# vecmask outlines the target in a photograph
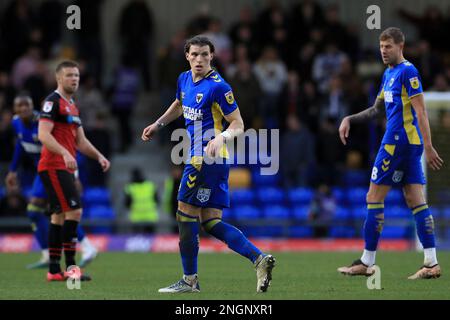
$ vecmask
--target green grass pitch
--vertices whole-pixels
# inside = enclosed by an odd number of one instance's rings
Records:
[[[202,292],[197,294],[168,295],[157,293],[158,288],[169,285],[181,277],[181,266],[178,254],[150,253],[103,253],[85,270],[93,277],[93,281],[81,284],[81,290],[68,290],[65,283],[58,282],[46,283],[45,278],[46,270],[26,270],[25,265],[38,259],[38,253],[22,254],[0,254],[0,262],[2,273],[0,277],[0,299],[165,299],[188,300],[229,299],[233,300],[260,299],[264,300],[321,299],[450,299],[450,252],[439,252],[438,256],[443,273],[442,277],[438,279],[413,281],[405,279],[420,266],[423,258],[421,253],[411,252],[378,252],[377,263],[381,269],[381,290],[367,290],[366,277],[347,277],[337,273],[336,268],[349,263],[359,257],[360,253],[321,252],[307,253],[275,253],[277,264],[274,269],[272,285],[266,294],[255,294],[256,278],[253,267],[246,259],[231,253],[200,253],[199,258],[199,277]]]

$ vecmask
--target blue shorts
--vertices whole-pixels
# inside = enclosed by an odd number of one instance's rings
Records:
[[[426,184],[426,181],[422,167],[421,159],[423,152],[423,145],[404,145],[382,144],[377,155],[372,172],[371,181],[376,184],[381,185],[400,186],[408,184]]]
[[[204,161],[200,166],[198,165],[186,164],[184,169],[183,176],[181,180],[177,200],[190,204],[194,206],[205,208],[214,208],[221,209],[229,207],[228,179],[229,175],[229,164],[206,164]]]
[[[32,188],[31,193],[31,197],[39,198],[43,199],[47,199],[47,196],[45,188],[39,175],[37,173],[34,179]]]

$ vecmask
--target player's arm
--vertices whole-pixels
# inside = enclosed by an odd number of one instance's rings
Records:
[[[82,126],[77,127],[77,139],[76,137],[77,148],[80,152],[89,157],[98,161],[102,168],[103,172],[105,172],[109,169],[110,165],[110,163],[99,150],[95,148],[85,135],[84,130]]]
[[[374,118],[384,116],[385,112],[384,105],[384,99],[377,97],[375,102],[373,106],[356,114],[344,117],[341,123],[339,128],[339,132],[340,138],[343,144],[346,145],[346,139],[348,138],[351,124],[354,123],[361,123],[369,120]]]
[[[52,121],[48,121],[40,120],[38,130],[38,138],[43,145],[51,152],[58,154],[62,156],[65,163],[66,167],[73,170],[77,168],[77,163],[75,159],[66,148],[65,148],[60,144],[58,142],[51,133],[54,127],[54,123]]]
[[[438,170],[443,166],[443,161],[440,157],[437,152],[434,148],[432,144],[430,127],[429,123],[428,116],[425,106],[423,94],[418,94],[410,98],[413,107],[416,113],[418,121],[419,128],[423,138],[426,160],[429,166],[434,170]]]
[[[17,139],[11,164],[9,168],[9,171],[5,179],[5,183],[8,189],[9,188],[13,187],[18,184],[17,183],[17,170],[20,162],[23,155],[24,151],[19,139]]]
[[[183,113],[182,107],[180,101],[176,98],[173,103],[169,107],[163,115],[155,122],[151,124],[144,129],[141,137],[143,141],[151,140],[155,133],[161,128],[165,126],[181,116]]]
[[[224,116],[225,120],[230,123],[228,128],[218,136],[208,142],[205,152],[210,157],[214,157],[218,155],[224,143],[233,139],[238,136],[244,132],[244,125],[243,120],[240,113],[239,108],[237,108],[229,114]]]

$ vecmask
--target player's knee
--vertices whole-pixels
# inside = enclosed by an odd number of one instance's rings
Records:
[[[51,217],[51,223],[56,225],[60,225],[62,226],[64,222],[64,215],[62,214],[52,214]]]
[[[409,208],[415,207],[414,206],[414,198],[410,193],[406,192],[404,192],[404,198],[406,203]]]
[[[179,201],[178,204],[178,210],[190,216],[197,217],[199,216],[201,209],[199,208],[183,202]],[[177,217],[178,219],[178,214]]]
[[[206,221],[201,222],[201,226],[203,230],[209,234],[211,234],[212,228],[213,230],[214,226],[221,222],[223,220],[219,217],[213,217],[213,218],[205,220]]]
[[[376,193],[371,191],[369,191],[366,195],[366,201],[367,203],[371,203],[378,202],[378,200],[376,196]]]
[[[80,209],[76,209],[71,211],[65,212],[65,219],[67,220],[71,220],[80,221],[81,219],[82,214],[82,210]]]

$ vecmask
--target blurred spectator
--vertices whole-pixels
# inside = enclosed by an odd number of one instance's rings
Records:
[[[106,121],[107,119],[107,114],[101,111],[97,111],[95,115],[95,121],[93,125],[86,130],[86,135],[89,140],[93,145],[97,146],[98,150],[107,158],[109,158],[112,150],[111,145],[111,134],[108,129]],[[105,187],[107,186],[108,172],[104,173],[101,167],[97,161],[88,157],[86,160],[87,182],[88,186],[100,186]]]
[[[16,89],[12,86],[8,73],[3,71],[0,71],[0,110],[6,109],[10,109],[11,110],[13,105],[13,101],[16,95]]]
[[[103,51],[101,35],[101,8],[104,0],[98,0],[94,1],[88,0],[78,0],[74,3],[80,7],[82,14],[82,23],[83,27],[75,33],[77,44],[78,57],[87,61],[86,71],[94,76],[98,85],[102,88],[102,83],[101,78],[103,66],[102,63],[102,57]]]
[[[130,221],[134,223],[156,223],[158,220],[158,197],[156,185],[152,182],[145,179],[140,169],[134,168],[131,173],[131,180],[125,187],[125,194],[126,196],[125,201],[126,207],[130,210],[129,215]],[[155,228],[155,225],[146,225],[139,228],[141,231],[153,233]]]
[[[293,47],[292,49],[296,52],[310,41],[309,37],[310,35],[309,30],[314,28],[319,27],[323,24],[324,19],[322,9],[318,3],[313,0],[303,0],[305,1],[298,2],[294,4],[290,11],[291,13],[289,26],[290,39],[294,40]]]
[[[43,51],[42,53],[44,58],[47,59],[52,51],[54,47],[59,45],[61,40],[62,31],[64,27],[65,20],[64,19],[65,9],[63,5],[60,1],[56,0],[47,0],[43,1],[39,7],[39,27],[42,33],[42,47]],[[86,11],[82,10],[83,14],[83,28],[85,28],[85,14],[89,13]]]
[[[1,147],[0,158],[0,162],[9,163],[12,159],[14,148],[14,139],[15,135],[11,124],[13,115],[9,109],[0,110],[0,143]]]
[[[379,52],[376,52],[372,50],[366,50],[363,54],[362,59],[356,63],[356,71],[357,75],[363,79],[376,79],[376,81],[381,81],[379,78],[381,77],[385,69],[385,67],[382,62],[380,56]]]
[[[123,9],[120,15],[119,21],[120,35],[122,39],[123,47],[122,54],[127,56],[131,59],[130,63],[136,66],[142,72],[143,82],[146,90],[149,90],[151,85],[150,72],[150,66],[149,62],[152,61],[151,50],[151,42],[153,37],[154,25],[152,13],[146,2],[143,0],[131,0]]]
[[[139,85],[139,78],[137,69],[131,63],[132,61],[130,57],[126,56],[123,59],[123,63],[119,66],[116,72],[114,86],[112,90],[111,105],[112,114],[116,117],[120,128],[120,152],[126,152],[133,142],[133,136],[130,124],[130,118],[132,115],[137,100]]]
[[[160,49],[157,62],[158,69],[157,78],[158,90],[161,104],[165,109],[175,100],[175,91],[178,77],[183,72],[187,70],[189,66],[184,53],[184,46],[186,35],[186,30],[180,30],[171,38],[170,42],[167,46]],[[170,123],[158,133],[158,140],[161,146],[162,145],[170,140],[171,133],[178,128],[184,127],[184,119],[180,117]]]
[[[47,86],[49,75],[49,73],[43,61],[39,60],[36,66],[36,72],[31,75],[27,77],[23,85],[23,90],[27,91],[32,99],[36,109],[40,109],[41,103],[49,93],[49,91],[54,89],[54,87],[49,87]]]
[[[210,21],[213,19],[210,13],[209,3],[205,3],[201,5],[200,4],[199,13],[197,14],[189,20],[186,27],[187,33],[187,38],[189,38],[196,35],[204,33],[208,28]]]
[[[316,134],[318,130],[319,123],[320,109],[320,102],[316,87],[314,85],[312,81],[307,81],[303,83],[300,97],[300,102],[301,108],[297,110],[297,114],[301,120],[303,118],[303,122],[308,124],[310,131]]]
[[[251,8],[245,5],[239,10],[239,20],[231,26],[229,34],[234,48],[234,52],[236,52],[236,46],[243,46],[247,49],[248,55],[248,59],[253,62],[257,59],[258,54],[258,50],[256,45],[255,32],[255,24],[252,13]]]
[[[349,107],[347,98],[345,94],[344,94],[342,81],[340,77],[336,75],[331,77],[329,87],[329,92],[324,95],[321,107],[320,108],[320,116],[321,122],[326,121],[332,121],[337,131],[340,121],[349,113]]]
[[[267,127],[271,128],[276,120],[277,110],[281,92],[287,80],[287,72],[286,67],[282,60],[279,57],[277,51],[274,47],[268,46],[263,51],[259,60],[254,65],[253,71],[258,81],[263,93],[260,100],[259,111],[265,121]]]
[[[334,186],[338,181],[339,174],[338,173],[338,166],[342,163],[344,152],[342,145],[337,134],[336,123],[336,119],[330,118],[332,119],[326,119],[321,123],[319,132],[317,138],[317,147],[316,149],[318,157],[318,163],[320,167],[319,173],[316,179],[324,182],[329,185]]]
[[[0,200],[0,216],[5,217],[26,217],[26,213],[27,203],[28,203],[25,197],[21,194],[20,189],[13,188],[13,189],[8,190],[6,195]]]
[[[157,63],[158,69],[158,90],[160,94],[161,102],[163,106],[169,106],[174,100],[175,95],[174,92],[178,77],[182,72],[187,70],[189,66],[184,53],[184,46],[186,35],[186,31],[182,30],[174,35],[167,46],[160,49],[159,51]]]
[[[239,44],[234,47],[233,56],[233,62],[227,67],[226,72],[226,78],[229,79],[233,77],[236,73],[238,68],[238,64],[239,64],[243,61],[250,62],[249,57],[249,52],[247,47],[243,44]]]
[[[280,105],[281,107],[279,112],[280,122],[280,129],[282,132],[285,128],[286,122],[285,120],[288,115],[296,115],[302,120],[306,119],[306,110],[299,110],[303,107],[301,104],[300,96],[301,92],[299,74],[295,71],[292,70],[288,72],[287,82],[283,90],[280,100]]]
[[[108,111],[104,101],[102,93],[97,86],[96,77],[90,74],[86,74],[81,80],[82,82],[76,95],[77,99],[77,105],[79,109],[81,118],[85,129],[93,128],[96,123],[97,119],[97,115],[100,113],[107,113]]]
[[[442,74],[437,74],[434,79],[434,81],[433,86],[428,90],[433,91],[443,92],[450,91],[450,87],[447,78]]]
[[[274,0],[268,2],[268,7],[262,11],[258,17],[257,22],[256,34],[259,47],[262,48],[269,46],[273,46],[277,48],[279,54],[282,60],[287,61],[289,52],[288,43],[288,20],[281,6],[278,1]]]
[[[441,50],[447,47],[446,41],[442,41],[442,39],[449,39],[449,30],[445,28],[445,21],[440,9],[437,6],[429,5],[422,14],[414,14],[402,8],[398,10],[398,15],[411,23],[416,26],[420,38],[429,41],[431,47]]]
[[[218,61],[215,62],[220,64],[223,69],[225,69],[231,61],[232,55],[232,48],[230,39],[226,33],[222,29],[222,24],[221,20],[217,18],[214,18],[209,22],[207,31],[203,34],[208,37],[215,46],[215,57]]]
[[[310,206],[309,220],[314,222],[314,237],[319,238],[328,237],[328,230],[331,223],[336,210],[336,201],[331,191],[330,187],[326,184],[321,184],[317,189],[313,199]]]
[[[336,44],[337,48],[343,51],[348,52],[350,39],[347,30],[346,26],[341,23],[339,15],[340,14],[339,10],[340,10],[339,6],[336,2],[327,6],[325,10],[325,24],[324,28],[325,36],[325,40],[327,43],[332,41]]]
[[[282,135],[281,140],[280,160],[283,165],[280,167],[282,174],[284,187],[288,188],[302,186],[308,186],[311,182],[310,176],[311,178],[313,175],[313,165],[315,161],[315,141],[314,137],[309,131],[307,127],[300,122],[296,115],[292,114],[289,114],[286,119],[286,132]]]
[[[232,88],[243,119],[245,128],[256,128],[258,119],[256,110],[261,94],[261,89],[252,71],[250,62],[246,60],[240,60],[236,67],[236,73],[228,80]]]
[[[312,80],[312,69],[314,61],[316,54],[316,47],[312,42],[308,42],[297,52],[297,56],[293,63],[292,68],[296,70],[299,75],[302,75],[303,80]]]
[[[339,74],[343,61],[347,58],[345,54],[339,50],[335,42],[331,40],[327,43],[325,52],[318,54],[314,60],[312,73],[313,79],[317,82],[320,93],[325,93],[329,88],[329,82],[331,78],[335,75]]]
[[[30,44],[30,35],[36,22],[35,16],[27,0],[12,0],[3,13],[0,25],[1,38],[3,39],[5,46],[0,54],[2,58],[0,62],[7,71],[9,71],[15,59],[16,59],[25,53]]]
[[[426,40],[420,40],[420,41],[409,46],[407,46],[407,54],[408,60],[412,62],[417,69],[421,70],[420,74],[422,81],[423,87],[426,89],[432,84],[433,80],[433,76],[441,71],[442,67],[442,63],[439,61],[439,57],[432,51],[430,47],[430,43]]]
[[[32,47],[34,46],[28,48],[25,54],[16,60],[12,68],[11,79],[14,86],[18,89],[22,89],[26,79],[30,76],[37,74],[39,70],[39,64],[41,60],[41,55],[40,51],[38,47]]]

